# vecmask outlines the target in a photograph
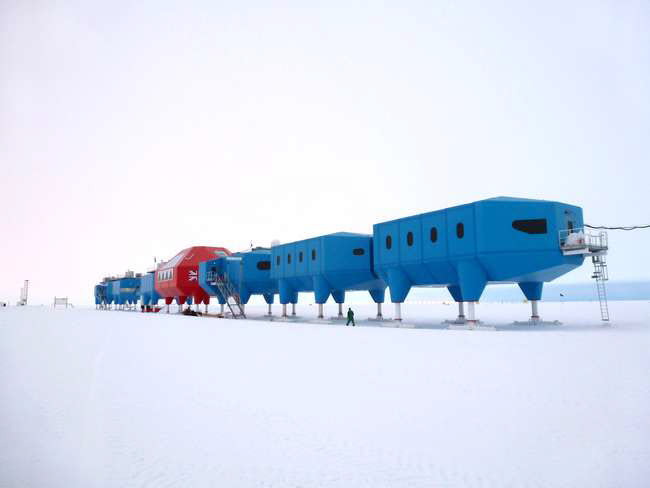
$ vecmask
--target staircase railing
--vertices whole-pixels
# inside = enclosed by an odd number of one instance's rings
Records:
[[[596,281],[596,289],[600,307],[601,319],[605,322],[609,322],[609,315],[605,283],[608,279],[608,270],[606,260],[606,255],[608,251],[608,236],[606,231],[601,231],[597,233],[588,232],[583,228],[576,228],[572,229],[560,230],[558,234],[559,246],[564,255],[576,255],[591,256],[594,269],[592,276]]]
[[[215,271],[209,271],[207,275],[208,282],[216,287],[224,298],[232,316],[235,319],[240,317],[245,318],[244,308],[241,302],[239,292],[225,274],[220,274]]]

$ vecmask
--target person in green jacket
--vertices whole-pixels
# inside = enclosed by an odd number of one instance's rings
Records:
[[[355,327],[354,314],[354,313],[350,307],[349,306],[347,313],[347,321],[346,326],[348,326],[351,322],[353,327],[354,325]]]

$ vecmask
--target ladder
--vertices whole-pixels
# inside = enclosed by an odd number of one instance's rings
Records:
[[[595,254],[591,256],[594,269],[592,276],[596,281],[597,295],[599,300],[601,317],[602,321],[607,322],[609,321],[609,315],[605,283],[608,279],[608,271],[605,254]]]
[[[215,273],[213,284],[217,286],[218,290],[225,299],[228,307],[233,318],[236,319],[241,317],[246,318],[243,307],[240,301],[240,295],[226,275],[219,275]]]

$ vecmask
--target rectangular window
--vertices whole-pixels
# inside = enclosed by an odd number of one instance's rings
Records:
[[[512,227],[516,230],[530,234],[547,234],[547,219],[528,219],[526,220],[516,220],[512,222]]]

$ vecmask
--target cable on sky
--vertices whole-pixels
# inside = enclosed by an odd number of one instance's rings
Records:
[[[586,224],[584,224],[584,226],[592,229],[613,230],[617,230],[630,231],[640,229],[645,229],[650,228],[650,224],[646,225],[630,226],[615,226],[611,227],[607,226],[594,226]]]

